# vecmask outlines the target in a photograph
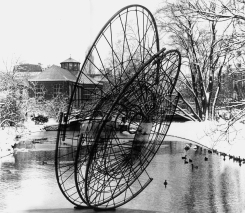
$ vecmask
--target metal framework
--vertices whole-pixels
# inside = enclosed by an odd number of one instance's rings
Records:
[[[79,208],[114,209],[126,203],[138,195],[153,179],[147,174],[147,168],[162,143],[170,125],[178,100],[178,96],[174,89],[178,78],[181,62],[181,54],[176,50],[159,50],[159,39],[155,19],[148,9],[140,5],[130,5],[120,10],[107,22],[98,35],[88,53],[80,72],[70,100],[66,116],[61,115],[59,129],[57,137],[55,164],[57,181],[62,192],[69,201]],[[91,100],[78,107],[75,103],[77,85],[85,78],[89,79],[94,87],[90,88]],[[68,123],[74,116],[74,111],[81,130],[67,131]],[[100,74],[100,82],[94,81],[89,74]],[[100,86],[103,81],[103,87]]]

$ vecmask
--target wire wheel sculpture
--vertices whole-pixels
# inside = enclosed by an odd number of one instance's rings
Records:
[[[65,115],[61,115],[57,138],[55,164],[57,181],[60,188],[65,197],[78,208],[111,209],[119,207],[132,199],[145,189],[152,179],[147,172],[147,168],[162,143],[170,125],[178,102],[178,94],[174,89],[178,78],[181,62],[180,53],[176,50],[159,49],[159,41],[156,23],[153,16],[148,9],[140,5],[130,5],[120,10],[107,22],[98,35],[88,52],[79,74],[71,96],[68,109]],[[69,130],[69,123],[75,118],[79,125],[79,129]],[[79,99],[80,87],[86,95]],[[100,76],[99,82],[95,80],[91,76]]]

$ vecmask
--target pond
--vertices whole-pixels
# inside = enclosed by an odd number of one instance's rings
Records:
[[[164,142],[157,154],[147,169],[153,180],[147,188],[133,200],[121,207],[125,208],[160,211],[165,212],[206,212],[225,212],[236,213],[245,211],[245,164],[240,165],[227,157],[224,162],[223,157],[203,151],[190,150],[186,152],[184,149],[185,144],[180,142]],[[42,161],[53,159],[55,151],[46,149],[41,151],[34,151],[24,155],[10,156],[0,159],[0,213],[8,210],[16,211],[22,209],[73,208],[73,205],[68,202],[62,194],[56,182],[55,175],[54,165],[42,164]],[[185,163],[182,157],[186,155],[192,162]],[[163,185],[165,180],[167,181],[167,186]],[[207,162],[203,159],[208,156]]]

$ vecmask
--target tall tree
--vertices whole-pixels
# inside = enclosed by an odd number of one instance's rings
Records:
[[[163,7],[157,10],[157,19],[161,32],[165,39],[165,45],[170,46],[174,46],[180,50],[183,58],[183,62],[179,84],[179,89],[177,89],[184,104],[188,108],[188,112],[183,109],[183,105],[177,107],[187,116],[199,121],[210,119],[214,118],[214,111],[218,95],[221,88],[221,76],[227,63],[231,60],[233,50],[238,48],[236,44],[238,38],[234,36],[233,20],[227,20],[223,22],[217,17],[210,19],[195,13],[190,7],[189,1],[181,0],[174,3],[165,3]],[[216,5],[211,2],[208,4],[210,10],[215,12],[217,10]],[[189,112],[193,115],[191,116]]]
[[[19,122],[22,116],[21,113],[21,108],[23,93],[22,95],[23,87],[23,82],[19,79],[17,77],[17,73],[15,67],[19,63],[19,59],[11,59],[11,61],[4,61],[5,69],[1,71],[0,72],[0,94],[4,94],[5,98],[2,100],[4,104],[2,108],[0,110],[0,122],[2,122],[7,119],[8,120],[10,120],[14,122]]]

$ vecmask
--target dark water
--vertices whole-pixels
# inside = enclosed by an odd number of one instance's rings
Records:
[[[184,161],[181,157],[185,155],[184,144],[179,142],[166,143],[160,149],[148,168],[148,172],[154,180],[151,183],[146,189],[133,200],[121,207],[126,208],[161,211],[166,212],[205,212],[225,212],[234,213],[245,212],[245,163],[240,168],[239,164],[227,159],[224,162],[223,157],[202,152],[202,153],[191,150],[187,151],[187,157],[192,159],[194,165],[199,167],[192,169],[190,162],[184,165]],[[15,158],[11,156],[0,160],[0,212],[6,212],[10,210],[17,212],[21,209],[33,209],[62,208],[73,207],[63,196],[60,191],[56,182],[54,169],[54,165],[42,165],[41,161],[51,159],[54,155],[54,151],[41,151],[20,155]],[[166,179],[168,183],[166,189],[163,183]],[[204,156],[208,156],[208,161],[204,161]]]

